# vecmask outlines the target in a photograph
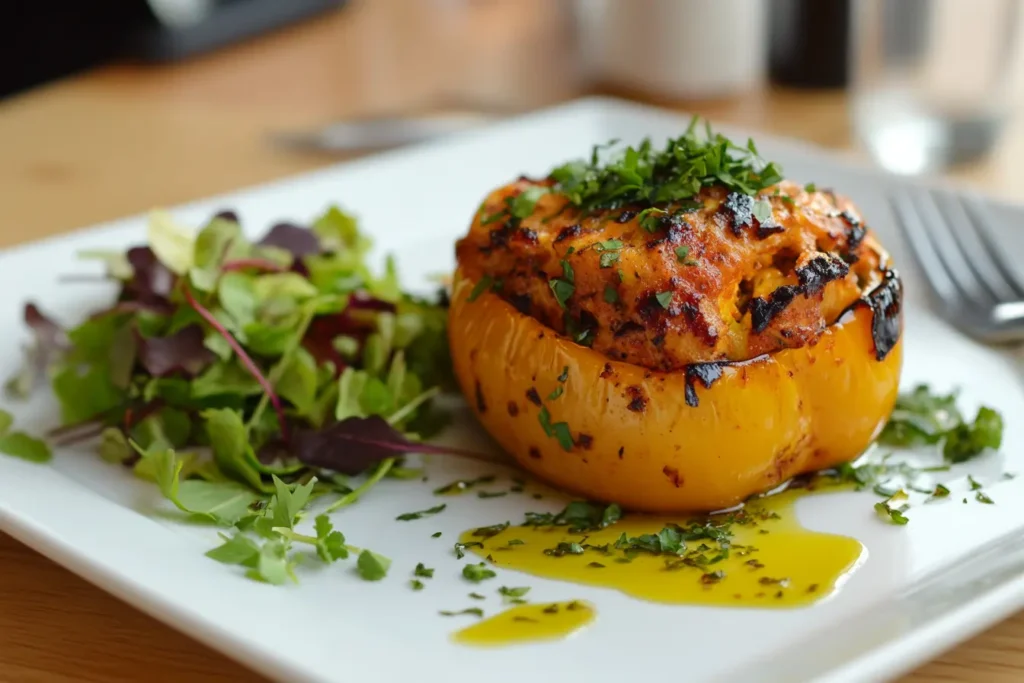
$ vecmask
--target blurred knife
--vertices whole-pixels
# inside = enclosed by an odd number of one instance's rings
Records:
[[[386,149],[412,144],[467,130],[501,118],[506,112],[459,111],[455,112],[427,113],[422,115],[365,117],[340,121],[312,131],[279,133],[272,136],[275,143],[294,149],[341,153],[346,152],[363,152]]]

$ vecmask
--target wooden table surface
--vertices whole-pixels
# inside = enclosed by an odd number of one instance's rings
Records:
[[[347,116],[421,107],[443,96],[530,107],[581,94],[579,67],[573,63],[572,28],[563,4],[537,0],[468,2],[460,13],[452,1],[378,0],[352,3],[348,8],[230,49],[173,66],[115,64],[0,102],[0,246],[26,241],[160,206],[166,206],[333,163],[338,157],[283,149],[268,142],[272,132],[300,129]],[[250,671],[109,596],[0,533],[0,681],[260,681]],[[737,101],[662,104],[843,150],[852,148],[844,94],[792,92],[764,89]],[[1024,680],[1024,612],[956,648],[907,677],[905,681],[999,682]],[[954,174],[999,195],[1024,198],[1024,175],[1017,170],[1024,147],[1024,116],[1016,116],[996,153],[987,161]],[[514,91],[515,102],[498,99]]]

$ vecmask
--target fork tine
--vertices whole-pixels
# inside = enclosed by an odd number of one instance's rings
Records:
[[[932,190],[931,195],[943,211],[952,236],[959,246],[968,265],[978,281],[999,301],[1014,301],[1022,298],[998,261],[999,257],[990,240],[985,240],[988,236],[980,233],[984,228],[968,213],[961,198],[951,192]]]
[[[1024,299],[1024,274],[1010,262],[1007,256],[1008,252],[997,245],[993,235],[993,222],[989,211],[985,205],[978,197],[971,195],[963,198],[963,209],[974,225],[979,242],[989,255],[993,263],[1013,292],[1012,297],[1018,300]]]
[[[922,225],[939,258],[945,266],[945,271],[954,282],[962,295],[977,305],[987,308],[993,306],[996,302],[992,295],[977,277],[970,263],[953,234],[954,230],[950,223],[943,215],[931,194],[927,190],[915,189],[911,194],[913,203],[917,206]]]
[[[961,293],[955,282],[951,279],[944,264],[937,253],[919,216],[908,196],[901,193],[890,197],[890,203],[896,215],[896,221],[934,294],[947,306],[955,308],[962,300]]]

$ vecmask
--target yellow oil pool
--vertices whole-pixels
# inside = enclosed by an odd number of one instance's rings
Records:
[[[594,620],[595,610],[591,605],[583,601],[568,601],[552,603],[526,604],[513,607],[461,630],[453,635],[454,640],[463,644],[481,646],[503,646],[533,641],[559,639],[568,637]]]
[[[567,526],[512,526],[500,531],[481,529],[466,531],[461,538],[467,549],[498,567],[521,571],[535,576],[620,590],[628,595],[662,603],[772,608],[785,608],[809,605],[833,593],[866,552],[861,543],[853,538],[808,530],[798,525],[794,502],[807,491],[799,488],[750,502],[742,510],[693,520],[672,520],[656,516],[630,515],[603,529],[573,533]],[[653,553],[645,550],[659,533],[676,549],[673,553]]]

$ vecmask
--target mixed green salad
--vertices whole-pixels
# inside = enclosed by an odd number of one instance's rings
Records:
[[[421,443],[446,423],[432,399],[453,385],[445,331],[446,297],[430,300],[401,291],[392,260],[378,276],[366,264],[370,243],[351,216],[334,206],[307,227],[278,223],[260,241],[247,240],[235,214],[222,211],[195,234],[161,211],[150,216],[147,246],[82,255],[105,263],[107,275],[120,285],[116,300],[72,329],[63,329],[33,304],[26,305],[25,320],[34,337],[24,369],[7,384],[8,394],[24,397],[45,377],[60,406],[62,425],[48,436],[55,445],[95,439],[102,458],[132,468],[137,475],[156,483],[165,497],[186,514],[235,529],[209,556],[218,561],[243,565],[254,578],[277,584],[293,578],[294,544],[309,544],[325,563],[356,553],[325,513],[353,503],[385,476],[417,476],[399,463],[405,453],[453,452]],[[0,451],[40,462],[50,456],[46,442],[12,429],[9,414],[0,418]],[[318,496],[332,496],[324,514],[315,518],[315,536],[297,533],[294,526],[309,502]],[[390,561],[368,550],[360,550],[356,567],[365,579],[384,576]]]

